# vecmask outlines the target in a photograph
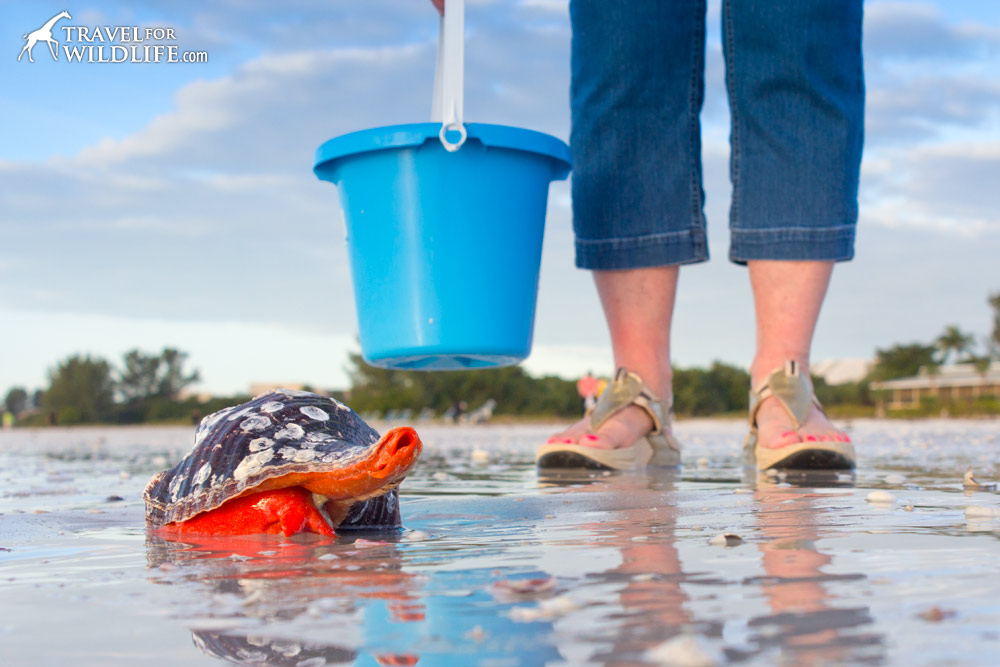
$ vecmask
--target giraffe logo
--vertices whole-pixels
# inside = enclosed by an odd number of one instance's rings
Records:
[[[68,11],[63,11],[50,19],[38,29],[22,36],[26,42],[19,55],[17,60],[21,61],[22,56],[27,52],[29,62],[34,62],[32,55],[32,50],[38,41],[42,41],[46,42],[53,59],[58,61],[58,52],[59,42],[54,39],[52,34],[52,30],[55,23],[62,19],[70,19],[72,18]]]

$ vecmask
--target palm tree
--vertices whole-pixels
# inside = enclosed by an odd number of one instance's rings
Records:
[[[962,332],[957,325],[952,324],[947,326],[942,334],[936,339],[935,344],[941,354],[940,363],[945,364],[952,356],[958,358],[965,354],[970,353],[975,343],[975,338],[973,334],[967,334]]]

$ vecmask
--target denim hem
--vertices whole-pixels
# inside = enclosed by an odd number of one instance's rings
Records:
[[[581,269],[596,270],[619,270],[671,265],[689,264],[708,261],[708,250],[703,228],[695,228],[682,231],[612,239],[594,240],[576,239],[576,266]]]
[[[853,260],[856,225],[851,224],[828,227],[789,227],[777,229],[732,229],[729,260],[742,265],[751,260],[794,260],[843,261]]]

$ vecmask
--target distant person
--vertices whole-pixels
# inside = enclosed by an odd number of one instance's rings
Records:
[[[597,401],[598,387],[599,380],[594,377],[589,370],[586,375],[578,380],[576,385],[577,390],[583,401],[585,414],[589,414],[593,409]]]
[[[448,410],[447,409],[443,416],[446,419],[450,419],[453,423],[457,423],[468,407],[466,401],[455,401]]]
[[[679,265],[707,261],[699,115],[704,98],[705,0],[609,2],[605,0],[571,0],[569,8],[572,27],[571,88],[574,223],[577,267],[592,270],[610,333],[617,373],[591,413],[570,428],[553,436],[538,451],[539,466],[598,464],[615,468],[679,464],[681,451],[671,432],[672,407],[671,328]],[[723,42],[731,116],[731,262],[747,266],[756,314],[756,351],[751,367],[751,399],[746,449],[759,468],[792,467],[808,458],[821,467],[854,467],[854,451],[848,437],[830,423],[813,393],[808,368],[814,331],[835,263],[853,258],[863,129],[862,0],[776,0],[772,2],[726,0],[722,7]],[[445,0],[431,0],[441,10]]]

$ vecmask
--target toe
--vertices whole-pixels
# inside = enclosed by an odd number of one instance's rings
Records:
[[[580,437],[579,444],[589,447],[600,449],[614,449],[616,445],[597,434],[588,433]]]
[[[784,431],[776,440],[774,446],[781,447],[796,443],[801,441],[801,437],[799,433],[795,431]]]

